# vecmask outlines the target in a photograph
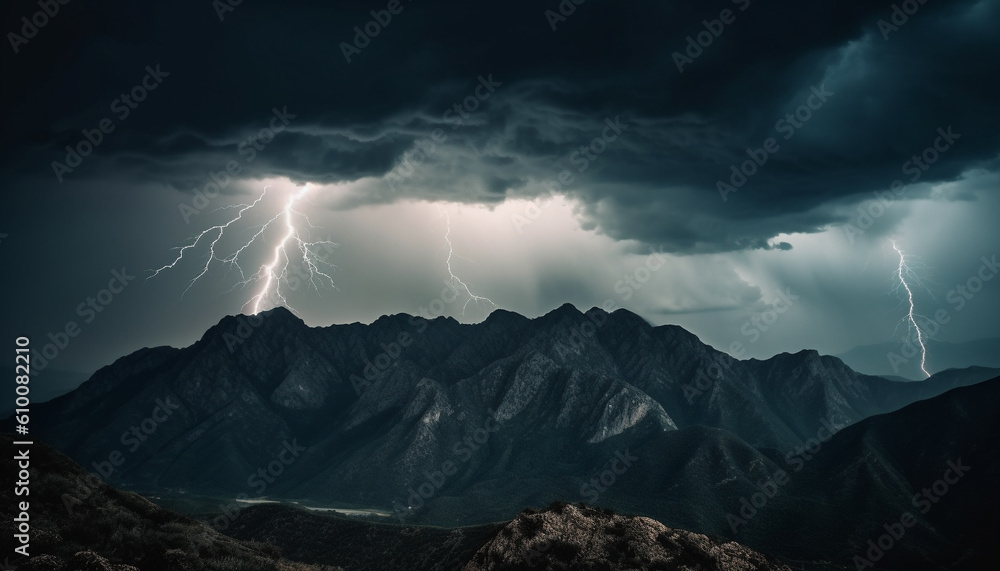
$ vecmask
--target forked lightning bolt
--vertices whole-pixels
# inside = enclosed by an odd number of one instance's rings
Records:
[[[309,229],[314,227],[303,213],[295,210],[295,206],[310,189],[308,183],[289,198],[280,212],[265,222],[255,234],[241,246],[229,255],[221,257],[217,249],[227,230],[242,220],[245,213],[258,206],[266,197],[269,187],[252,203],[224,207],[219,210],[237,208],[237,214],[227,222],[209,227],[191,239],[189,243],[179,248],[178,254],[172,262],[151,272],[150,279],[169,269],[175,268],[187,254],[199,246],[203,241],[207,241],[208,258],[201,270],[189,282],[182,296],[202,277],[208,273],[214,263],[239,271],[241,279],[234,287],[246,287],[259,282],[260,288],[242,307],[252,306],[252,314],[258,314],[271,295],[281,304],[294,311],[289,305],[281,285],[289,280],[289,266],[293,259],[300,259],[306,270],[299,276],[318,291],[320,284],[336,288],[333,279],[322,267],[335,268],[332,264],[319,257],[316,250],[321,247],[330,251],[337,245],[330,241],[309,241],[303,238],[304,231],[298,226],[301,219]],[[279,220],[284,221],[284,232],[271,251],[271,259],[257,272],[248,277],[240,263],[240,257],[255,243],[263,240],[268,229]],[[288,252],[293,246],[298,252],[293,255]]]
[[[281,281],[287,278],[289,259],[287,248],[292,241],[298,249],[303,261],[306,265],[308,270],[310,283],[314,288],[319,289],[314,280],[317,276],[328,281],[331,287],[335,287],[332,277],[321,270],[316,262],[327,263],[317,259],[310,248],[320,245],[334,245],[329,242],[307,242],[302,239],[296,226],[293,215],[298,215],[304,218],[308,224],[312,226],[304,215],[295,211],[292,207],[309,191],[309,185],[304,185],[301,190],[289,200],[280,216],[284,216],[286,231],[284,236],[274,249],[272,260],[262,268],[258,276],[264,274],[264,284],[256,296],[249,301],[243,307],[253,302],[253,314],[260,313],[261,305],[273,285],[276,297],[287,307],[287,301],[281,292]],[[284,259],[280,272],[276,269]]]
[[[462,308],[461,314],[464,315],[465,310],[470,302],[475,301],[477,306],[482,302],[487,302],[495,308],[498,307],[492,300],[486,297],[477,295],[473,293],[467,284],[454,274],[451,264],[454,251],[450,236],[451,229],[450,224],[450,217],[446,211],[442,210],[442,213],[446,221],[446,232],[444,238],[448,248],[448,255],[446,261],[446,265],[449,277],[446,283],[454,289],[460,286],[469,296]]]
[[[891,240],[893,248],[899,256],[899,263],[895,275],[906,293],[908,306],[907,316],[902,319],[907,322],[910,330],[916,329],[917,341],[921,350],[921,361],[920,368],[927,377],[931,376],[926,367],[926,358],[927,352],[922,330],[916,321],[915,305],[913,292],[909,283],[907,280],[913,281],[918,284],[920,283],[919,277],[909,266],[904,252],[899,248],[895,240]]]

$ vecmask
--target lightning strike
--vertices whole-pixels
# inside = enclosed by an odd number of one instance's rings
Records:
[[[916,329],[917,341],[921,350],[921,360],[920,367],[923,373],[928,377],[932,375],[926,370],[926,360],[927,350],[922,330],[916,321],[915,305],[913,293],[910,285],[908,279],[919,284],[920,282],[919,277],[908,264],[905,254],[898,246],[895,240],[891,240],[892,247],[899,256],[899,263],[894,276],[899,280],[901,287],[905,290],[908,304],[908,311],[906,316],[902,321],[907,322],[909,330]]]
[[[466,309],[469,303],[475,301],[478,308],[481,302],[487,302],[495,308],[498,306],[490,299],[473,293],[467,284],[454,274],[451,264],[452,257],[454,256],[454,249],[450,237],[451,228],[450,225],[450,217],[447,211],[442,209],[442,214],[445,218],[446,222],[446,232],[444,238],[448,248],[448,255],[446,261],[446,267],[450,278],[445,282],[453,289],[457,289],[459,285],[466,293],[469,296],[462,308],[461,314],[464,315]]]
[[[204,241],[208,242],[208,257],[201,269],[189,282],[182,295],[186,294],[196,282],[208,273],[214,263],[239,272],[241,278],[230,290],[260,283],[259,289],[242,307],[252,306],[252,314],[259,313],[272,295],[276,302],[295,312],[289,304],[282,287],[295,289],[300,278],[318,292],[320,285],[336,288],[334,281],[324,268],[335,269],[334,265],[321,258],[317,251],[321,247],[330,251],[338,245],[330,240],[308,241],[308,229],[315,228],[306,215],[296,210],[295,205],[308,193],[310,185],[306,184],[288,199],[281,211],[269,219],[247,240],[229,255],[221,256],[218,251],[220,241],[224,238],[226,231],[243,220],[244,214],[258,206],[266,197],[270,186],[266,187],[260,196],[252,203],[226,206],[216,210],[237,209],[236,215],[225,223],[211,226],[192,238],[184,246],[177,248],[179,252],[172,262],[150,272],[147,281],[167,270],[176,268],[188,253],[195,249]],[[272,249],[270,261],[261,266],[259,271],[248,276],[240,262],[240,257],[252,246],[259,241],[264,241],[267,230],[280,221],[284,221],[284,232]],[[289,269],[293,259],[301,260],[305,271]],[[297,254],[290,254],[291,247],[297,250]],[[293,270],[298,275],[291,276]]]

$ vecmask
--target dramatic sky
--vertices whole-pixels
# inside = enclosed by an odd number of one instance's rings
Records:
[[[992,263],[1000,253],[1000,79],[1000,0],[902,2],[718,0],[714,2],[511,1],[503,3],[371,0],[364,2],[242,1],[109,2],[74,0],[47,16],[35,1],[8,1],[3,7],[2,90],[0,257],[4,266],[2,338],[29,335],[38,349],[73,321],[76,333],[49,366],[87,372],[143,346],[188,345],[226,314],[251,313],[263,282],[243,284],[265,269],[289,231],[281,210],[293,201],[292,228],[303,241],[337,243],[305,246],[319,271],[315,290],[299,277],[308,271],[293,237],[287,244],[289,281],[281,286],[288,304],[310,325],[373,321],[383,314],[438,312],[468,323],[482,321],[494,306],[536,316],[569,302],[581,309],[607,304],[632,310],[654,324],[678,323],[724,351],[741,342],[744,358],[812,348],[834,355],[860,345],[901,342],[909,302],[894,275],[900,262],[891,240],[906,254],[916,312],[947,319],[937,338],[959,343],[1000,336],[1000,280]],[[181,252],[201,232],[234,219],[250,203],[209,252],[218,229]],[[124,267],[127,285],[86,306]],[[276,304],[273,286],[258,305]],[[253,238],[234,265],[225,261]]]

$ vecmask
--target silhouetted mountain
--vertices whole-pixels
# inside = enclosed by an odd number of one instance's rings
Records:
[[[873,417],[844,429],[812,453],[797,456],[785,469],[790,479],[765,506],[728,536],[789,561],[828,561],[836,568],[872,568],[854,557],[867,559],[878,569],[988,569],[1000,562],[1000,547],[996,544],[994,520],[1000,501],[996,483],[1000,478],[1000,451],[995,442],[1000,430],[1000,377],[973,386],[958,388],[931,399],[915,403],[893,413]],[[740,516],[741,499],[732,499],[730,512]]]
[[[596,501],[659,517],[669,525],[718,534],[726,533],[725,510],[729,499],[751,492],[756,481],[780,465],[782,456],[812,438],[975,380],[975,375],[917,385],[857,374],[837,359],[809,351],[741,362],[709,347],[678,326],[653,327],[629,311],[582,313],[566,304],[536,320],[497,310],[483,323],[465,326],[447,317],[429,321],[404,315],[385,316],[370,325],[354,324],[311,329],[284,308],[255,317],[226,317],[188,349],[143,349],[99,371],[78,390],[34,409],[38,433],[110,481],[145,490],[181,489],[211,494],[262,496],[390,508],[407,521],[462,525],[509,519],[526,505],[544,505],[555,499]],[[625,465],[627,486],[594,485],[594,478]],[[114,451],[122,453],[117,466],[108,461]]]
[[[925,379],[924,375],[920,368],[920,357],[908,352],[913,349],[905,348],[902,340],[856,347],[837,356],[857,371],[879,376],[896,375],[910,379]],[[991,338],[959,343],[944,342],[933,339],[927,340],[928,355],[927,364],[928,370],[941,372],[953,368],[963,368],[973,366],[992,368],[1000,368],[1000,338]]]
[[[65,371],[46,367],[43,371],[32,373],[30,383],[30,391],[31,402],[36,404],[48,401],[74,390],[89,378],[89,374],[73,371]],[[7,384],[4,394],[13,394],[17,386],[16,381],[16,372],[15,368],[9,368],[5,377]],[[3,403],[0,409],[0,418],[5,418],[13,414],[16,408],[12,399]]]

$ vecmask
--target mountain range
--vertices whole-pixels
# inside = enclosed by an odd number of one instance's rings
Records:
[[[401,315],[386,316],[373,323],[311,328],[282,307],[253,317],[226,317],[189,348],[144,348],[100,370],[75,391],[33,408],[34,433],[114,485],[150,493],[199,494],[247,500],[269,499],[380,511],[398,524],[464,526],[512,520],[525,508],[555,501],[584,502],[654,519],[670,527],[736,540],[784,560],[817,568],[847,566],[866,546],[865,529],[878,541],[878,526],[905,511],[910,493],[943,477],[949,461],[976,462],[960,488],[981,494],[979,503],[956,492],[958,509],[917,514],[908,535],[919,539],[880,558],[901,569],[915,561],[972,560],[981,556],[982,537],[952,514],[971,514],[997,498],[984,484],[999,464],[987,439],[994,425],[998,370],[979,368],[946,371],[916,384],[856,373],[837,358],[808,351],[742,362],[712,348],[679,326],[653,326],[628,311],[579,310],[566,305],[534,320],[498,309],[479,325]]]
[[[910,352],[917,347],[905,347],[903,341],[891,342],[859,346],[837,356],[852,368],[869,374],[910,379],[923,379],[927,376],[920,369],[920,357]],[[946,342],[931,338],[926,340],[928,360],[927,365],[930,371],[942,371],[952,368],[965,368],[971,366],[994,368],[1000,367],[1000,338],[991,338],[959,343]]]

